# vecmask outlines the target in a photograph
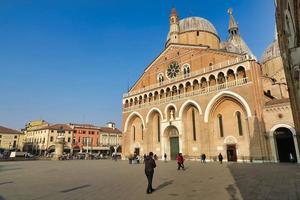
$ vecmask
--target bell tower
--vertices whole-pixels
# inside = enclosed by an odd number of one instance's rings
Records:
[[[239,28],[233,16],[233,12],[232,8],[229,8],[228,11],[228,13],[230,17],[228,32],[229,32],[231,38],[232,37],[238,35],[239,35]]]
[[[177,12],[175,8],[172,8],[171,14],[170,17],[170,39],[169,43],[178,43],[179,41],[179,18],[177,14]]]

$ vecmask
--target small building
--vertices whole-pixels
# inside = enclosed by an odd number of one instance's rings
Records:
[[[115,127],[115,123],[111,122],[107,122],[107,127],[101,127],[100,131],[101,131],[100,141],[100,145],[102,149],[106,148],[106,155],[109,151],[111,153],[115,151],[115,147],[118,153],[121,153],[122,145],[122,132],[118,129]]]
[[[100,127],[90,124],[75,124],[71,123],[69,124],[73,131],[73,141],[72,145],[73,151],[74,153],[79,152],[97,152],[101,149],[98,148],[99,141]]]
[[[68,153],[72,151],[72,142],[73,130],[69,125],[65,124],[57,124],[51,125],[45,121],[43,120],[39,120],[41,121],[37,121],[29,122],[26,126],[24,132],[26,136],[26,142],[24,148],[25,151],[33,153],[39,155],[45,155],[46,153],[50,153],[55,151],[55,145],[56,139],[59,133],[59,131],[64,131],[65,137],[65,139],[64,152]]]
[[[97,153],[101,153],[105,155],[109,155],[113,152],[115,147],[118,146],[118,150],[121,151],[120,148],[121,141],[122,135],[121,137],[122,132],[115,127],[115,123],[111,122],[107,122],[107,127],[102,127],[90,124],[75,124],[69,123],[70,127],[72,127],[74,133],[73,136],[74,139],[72,144],[73,152],[84,152]]]
[[[24,139],[24,135],[22,132],[12,129],[2,126],[0,126],[0,153],[6,150],[22,150],[23,148]]]

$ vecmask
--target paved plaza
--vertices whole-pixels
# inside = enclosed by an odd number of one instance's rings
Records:
[[[120,200],[151,199],[159,200],[164,199],[195,199],[199,200],[210,199],[222,200],[231,199],[247,199],[251,200],[268,199],[278,199],[282,200],[287,199],[293,200],[300,199],[300,165],[294,164],[247,164],[225,163],[221,165],[217,163],[208,163],[204,164],[194,161],[186,162],[186,171],[177,171],[175,161],[165,163],[157,160],[157,168],[154,176],[153,185],[157,190],[151,194],[146,194],[146,179],[143,172],[143,164],[129,165],[127,161],[121,161],[115,162],[111,160],[75,160],[73,161],[30,161],[8,162],[0,162],[0,200],[31,199],[62,199],[66,200],[85,199],[107,199],[112,200],[116,199]]]

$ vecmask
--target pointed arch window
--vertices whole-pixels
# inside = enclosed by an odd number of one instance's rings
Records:
[[[142,139],[143,141],[144,135],[144,128],[142,123],[141,126]]]
[[[236,113],[236,116],[237,120],[239,135],[242,136],[243,134],[243,130],[242,125],[241,114],[238,110]]]
[[[192,112],[192,121],[193,135],[193,140],[196,141],[196,133],[195,118],[195,111],[193,107]]]
[[[158,74],[158,77],[157,78],[160,85],[162,85],[164,81],[164,77],[162,73]]]
[[[133,141],[135,141],[135,126],[133,126]]]
[[[183,67],[184,77],[185,78],[189,77],[190,75],[190,66],[187,64],[186,63]]]
[[[218,116],[219,127],[219,131],[220,137],[224,137],[223,126],[223,121],[222,116],[223,115],[219,114],[218,114],[217,118]]]
[[[160,116],[158,116],[157,119],[157,137],[159,143],[160,141]]]

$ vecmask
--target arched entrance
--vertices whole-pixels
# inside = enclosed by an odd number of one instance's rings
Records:
[[[169,126],[165,131],[165,135],[169,141],[169,153],[171,161],[176,159],[176,156],[179,152],[179,134],[178,129],[174,126]]]
[[[279,127],[281,128],[277,128],[274,133],[274,137],[275,143],[277,147],[277,153],[279,162],[297,162],[297,158],[296,153],[293,136],[292,132],[287,128],[283,127]],[[291,161],[291,154],[293,158]]]
[[[237,149],[236,145],[237,143],[237,139],[233,136],[228,136],[224,139],[224,143],[226,144],[226,150],[227,158],[228,162],[236,162],[237,160]]]

